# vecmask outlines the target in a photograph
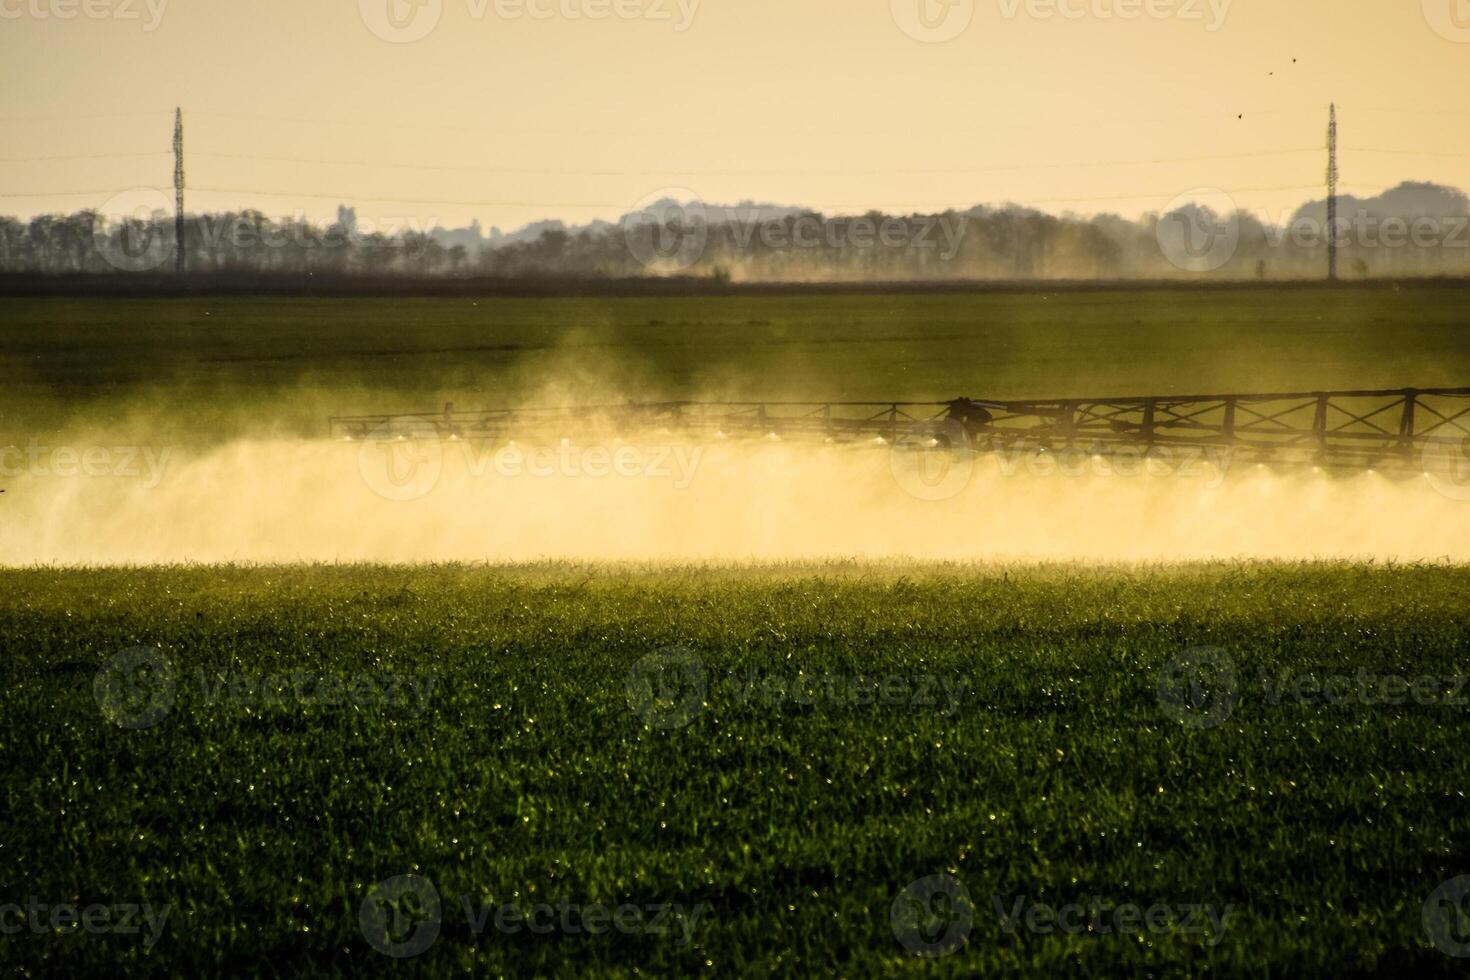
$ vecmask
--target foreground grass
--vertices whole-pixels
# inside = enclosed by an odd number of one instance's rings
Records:
[[[656,569],[559,565],[511,568],[199,568],[0,572],[3,901],[171,907],[159,937],[21,931],[0,936],[5,961],[26,973],[312,974],[346,970],[523,975],[914,973],[957,975],[1452,975],[1463,963],[1432,947],[1422,919],[1426,898],[1442,882],[1470,871],[1468,707],[1445,687],[1434,702],[1273,696],[1262,677],[1470,675],[1470,568],[1223,564],[1166,569],[980,568],[857,565]],[[474,931],[464,909],[564,902],[585,906],[670,903],[704,910],[692,932],[586,934]],[[1018,900],[1055,905],[1100,902],[1233,909],[1223,931],[1064,933],[1001,923]],[[358,916],[375,883],[412,873],[432,882],[444,907],[438,939],[416,958],[395,960],[369,945]],[[925,960],[898,941],[889,913],[911,882],[944,873],[966,886],[974,919],[957,952]],[[1219,648],[1241,678],[1234,711],[1219,682],[1197,703],[1160,702],[1159,673],[1199,646]],[[159,649],[176,676],[173,700],[111,700],[97,672],[123,649]],[[354,680],[358,694],[321,703],[321,678]],[[928,940],[962,918],[952,891]],[[389,676],[416,681],[422,700],[383,685]],[[262,695],[245,678],[295,677]]]

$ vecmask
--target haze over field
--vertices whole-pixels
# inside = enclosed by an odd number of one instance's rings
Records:
[[[381,456],[381,446],[328,442],[330,416],[589,404],[678,399],[920,400],[1071,397],[1464,385],[1470,372],[1470,342],[1459,288],[1245,289],[1211,294],[1114,290],[1050,293],[587,300],[333,300],[210,298],[59,303],[9,300],[0,305],[12,328],[0,362],[12,382],[0,393],[1,559],[7,563],[214,560],[503,560],[551,557],[707,560],[816,557],[1025,558],[1362,557],[1424,560],[1468,558],[1462,472],[1449,466],[1440,483],[1373,473],[1350,478],[1256,471],[1253,458],[1196,460],[1069,462],[1066,473],[1022,455],[980,459],[943,500],[901,476],[910,462],[882,447],[718,442],[645,432],[527,434],[523,450],[543,443],[552,454],[538,474],[499,465],[503,444],[417,446],[439,455],[422,466]],[[560,436],[608,457],[569,472],[558,456]],[[639,450],[628,473],[609,472],[612,452]],[[390,477],[390,463],[407,483],[407,498]]]
[[[6,520],[0,527],[0,561],[9,565],[186,562],[384,562],[582,560],[734,561],[848,558],[1147,561],[1222,558],[1470,561],[1470,472],[1412,476],[1280,474],[1221,453],[1156,452],[1112,458],[1021,454],[925,459],[886,447],[676,441],[649,435],[618,439],[479,444],[322,443],[239,441],[206,452],[149,448],[132,455],[82,436],[51,445],[32,476],[17,453],[6,458]],[[81,454],[64,470],[56,452],[63,446],[94,446],[109,452],[92,476],[82,471]]]

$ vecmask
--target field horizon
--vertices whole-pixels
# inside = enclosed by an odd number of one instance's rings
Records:
[[[1404,285],[1389,289],[1124,290],[595,298],[315,298],[223,296],[164,299],[0,299],[8,330],[0,361],[11,382],[0,391],[0,563],[458,559],[773,559],[837,557],[1164,559],[1210,557],[1467,558],[1464,472],[1450,468],[1439,482],[1382,475],[1259,471],[1250,454],[1115,462],[1083,456],[1060,467],[1030,456],[956,457],[939,500],[925,473],[891,450],[722,441],[653,432],[560,432],[522,436],[528,448],[556,454],[563,439],[576,443],[578,466],[635,453],[629,477],[559,466],[538,477],[508,458],[504,439],[425,446],[427,465],[404,468],[372,446],[331,442],[331,416],[683,399],[901,401],[1470,386],[1470,335],[1458,289]]]
[[[733,281],[709,276],[683,275],[617,277],[553,276],[516,277],[473,275],[450,277],[401,274],[373,277],[322,272],[249,271],[226,270],[184,273],[21,273],[0,271],[0,298],[54,298],[163,299],[234,296],[456,298],[586,299],[790,296],[848,294],[1018,294],[1111,292],[1195,292],[1212,294],[1265,289],[1290,290],[1329,290],[1345,292],[1426,288],[1454,290],[1470,288],[1470,275],[1372,276],[1328,281],[1319,276],[1263,279],[1257,277],[1161,278],[1087,278],[817,279],[793,281]]]

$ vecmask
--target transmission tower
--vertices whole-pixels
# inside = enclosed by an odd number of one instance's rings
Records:
[[[176,253],[176,273],[183,274],[185,269],[184,167],[183,156],[183,130],[181,109],[176,107],[173,147],[175,165],[174,170]]]
[[[1329,110],[1327,186],[1327,219],[1328,281],[1337,281],[1337,192],[1338,176],[1337,153],[1337,123],[1334,102]]]

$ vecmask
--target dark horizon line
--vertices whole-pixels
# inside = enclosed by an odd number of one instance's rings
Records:
[[[714,277],[444,276],[329,274],[288,271],[214,271],[178,273],[70,272],[0,272],[0,298],[185,298],[218,296],[464,298],[635,298],[737,296],[1043,293],[1051,292],[1242,291],[1254,289],[1394,290],[1405,287],[1458,289],[1470,287],[1470,276],[1376,277],[1331,282],[1304,278],[1271,280],[1212,277],[1157,279],[1056,279],[840,280],[731,282]]]

